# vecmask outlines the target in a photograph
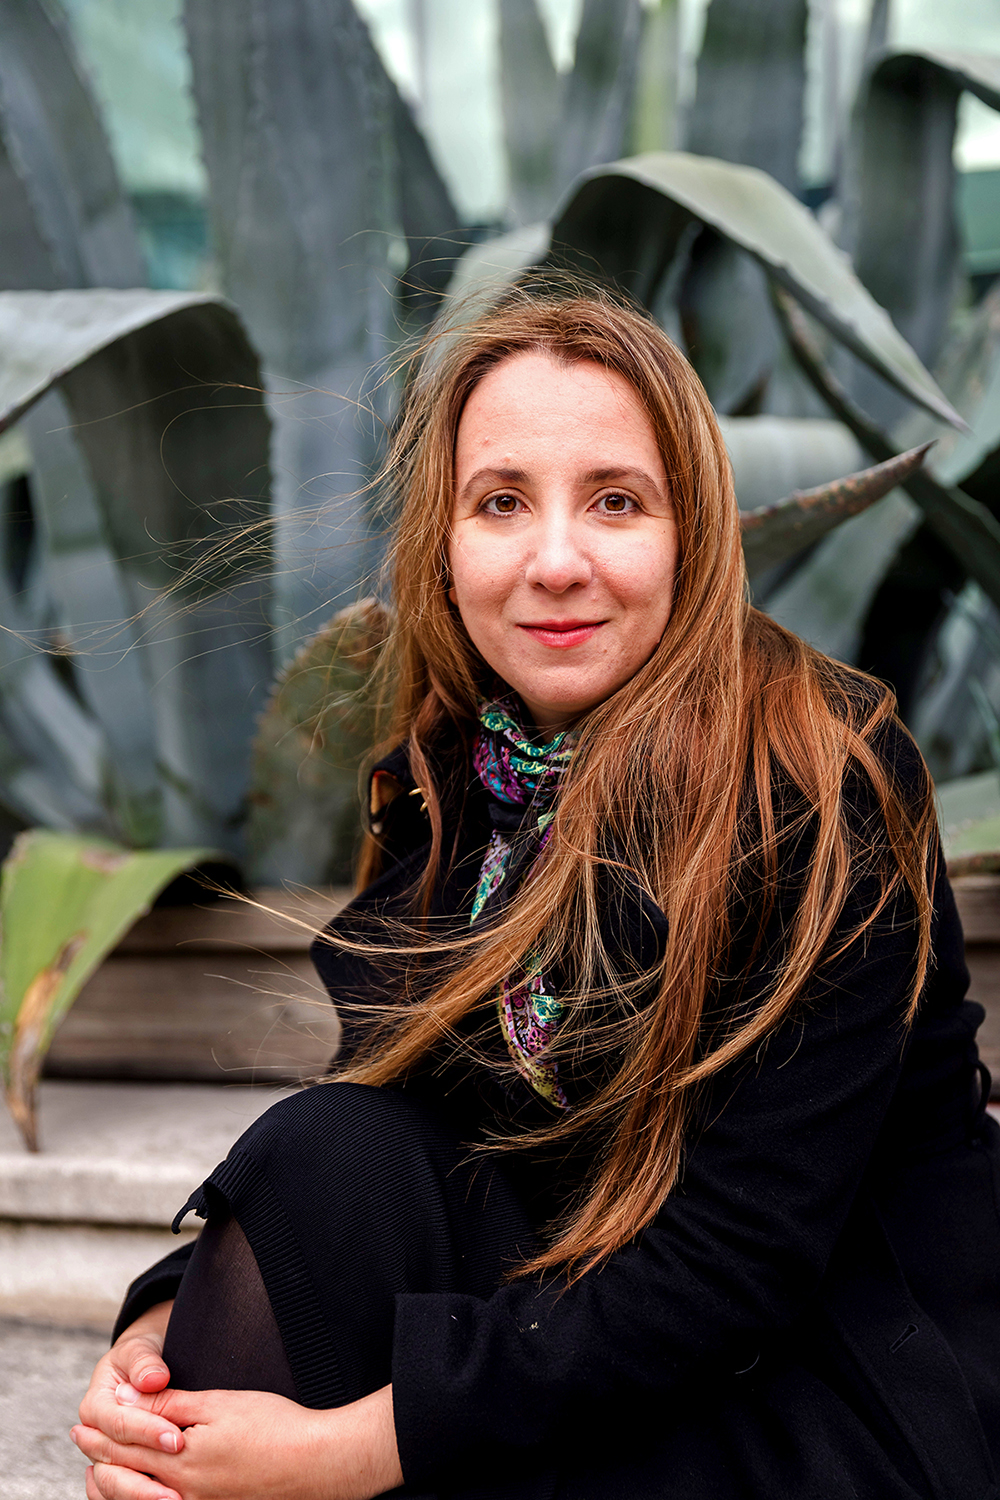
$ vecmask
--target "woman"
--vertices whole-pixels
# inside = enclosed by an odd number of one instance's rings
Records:
[[[90,1500],[375,1496],[405,1482],[408,1493],[599,1500],[601,1496],[962,1498],[994,1496],[1000,1449],[1000,1133],[984,1111],[989,1079],[977,1061],[960,929],[939,857],[929,777],[878,683],[825,659],[748,606],[731,472],[708,400],[684,359],[650,320],[607,299],[515,294],[440,351],[412,390],[393,461],[402,503],[393,568],[398,624],[385,671],[395,694],[394,751],[375,767],[361,894],[313,951],[344,1020],[346,1072],[269,1110],[191,1201],[209,1221],[187,1266],[179,1253],[135,1283],[73,1435],[91,1461]]]

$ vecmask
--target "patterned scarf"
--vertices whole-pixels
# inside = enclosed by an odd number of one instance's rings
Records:
[[[469,924],[502,904],[504,882],[528,865],[526,878],[531,879],[548,842],[560,783],[573,753],[574,736],[565,730],[541,746],[530,740],[516,717],[517,709],[511,697],[480,704],[480,730],[474,750],[474,766],[495,802],[492,809],[495,827],[483,861]],[[497,994],[498,1016],[510,1055],[519,1073],[537,1093],[562,1110],[570,1107],[558,1079],[557,1065],[541,1056],[553,1037],[564,1010],[563,1003],[551,993],[536,961],[530,955],[524,973],[506,977]]]

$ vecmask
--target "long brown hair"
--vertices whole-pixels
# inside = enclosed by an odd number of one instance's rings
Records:
[[[541,1144],[585,1134],[605,1142],[581,1198],[552,1229],[549,1246],[524,1269],[585,1272],[647,1225],[676,1183],[698,1088],[727,1065],[760,1045],[795,1005],[822,961],[861,859],[878,863],[882,892],[863,927],[908,887],[918,915],[910,1013],[925,980],[930,950],[929,854],[935,824],[929,783],[917,806],[901,797],[871,743],[894,712],[891,696],[869,678],[832,663],[749,605],[730,465],[710,403],[686,359],[650,319],[608,294],[562,295],[522,289],[449,335],[431,351],[409,392],[389,469],[399,509],[390,567],[397,620],[382,668],[392,696],[389,741],[404,742],[430,818],[432,848],[413,905],[420,912],[450,855],[443,832],[448,755],[466,780],[478,700],[491,677],[447,597],[455,438],[464,403],[484,373],[515,353],[540,350],[563,362],[594,361],[630,381],[649,415],[662,452],[680,539],[673,609],[658,648],[634,677],[584,718],[540,869],[520,887],[500,919],[449,944],[427,940],[426,950],[452,956],[446,971],[422,998],[386,1007],[370,1046],[344,1076],[387,1085],[447,1045],[462,1047],[456,1028],[531,956],[569,976],[568,1015],[552,1047],[557,1052],[597,1047],[615,1063],[582,1103],[530,1137]],[[774,803],[777,776],[797,791],[800,827],[810,826],[812,851],[786,947],[768,990],[706,1045],[705,1017],[730,947],[730,899],[751,866],[766,910],[780,859],[781,813]],[[668,915],[669,939],[658,969],[640,976],[609,957],[602,939],[600,884],[609,868],[627,872]],[[885,823],[880,857],[857,847],[843,812],[844,777],[852,765],[872,786]],[[380,843],[370,835],[360,864],[363,883],[380,869]]]

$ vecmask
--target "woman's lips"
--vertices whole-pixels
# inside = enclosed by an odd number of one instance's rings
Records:
[[[590,639],[603,625],[604,621],[589,622],[569,621],[546,621],[535,623],[524,623],[519,626],[541,644],[551,647],[565,649],[578,645]]]

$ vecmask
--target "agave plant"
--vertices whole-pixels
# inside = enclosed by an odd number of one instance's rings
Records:
[[[38,1150],[35,1096],[41,1063],[56,1028],[84,984],[107,953],[168,884],[186,869],[211,857],[212,851],[197,849],[134,852],[103,840],[36,830],[19,835],[0,876],[0,914],[5,938],[0,953],[0,1053],[7,1104],[30,1150]]]
[[[795,197],[806,0],[712,0],[683,152],[677,113],[676,0],[584,0],[572,71],[556,74],[535,0],[500,0],[500,46],[512,201],[504,230],[486,242],[464,231],[431,152],[349,0],[186,0],[184,18],[210,190],[208,206],[224,297],[146,292],[137,242],[94,104],[52,0],[0,0],[0,434],[4,526],[0,528],[0,805],[12,821],[63,832],[19,846],[0,903],[20,923],[18,902],[66,858],[78,874],[120,856],[150,875],[99,887],[101,912],[137,912],[171,870],[221,852],[251,879],[320,881],[346,875],[357,826],[357,770],[373,734],[365,687],[385,621],[367,602],[326,624],[336,607],[359,596],[380,555],[379,525],[367,498],[399,394],[394,373],[401,345],[432,323],[444,338],[454,309],[535,268],[569,267],[625,288],[686,346],[725,422],[756,601],[843,656],[854,656],[902,545],[931,526],[958,577],[1000,601],[1000,550],[987,482],[1000,428],[994,312],[979,311],[931,377],[955,298],[951,177],[935,177],[913,217],[933,255],[899,252],[886,181],[905,159],[914,182],[950,152],[955,100],[964,88],[995,104],[995,64],[985,59],[873,57],[853,121],[839,213],[844,252]],[[75,930],[25,928],[27,948],[4,978],[0,1061],[30,1133],[30,1086],[53,1026],[121,924],[74,915]],[[914,67],[930,100],[922,132],[906,122]],[[897,112],[884,160],[871,146]]]

